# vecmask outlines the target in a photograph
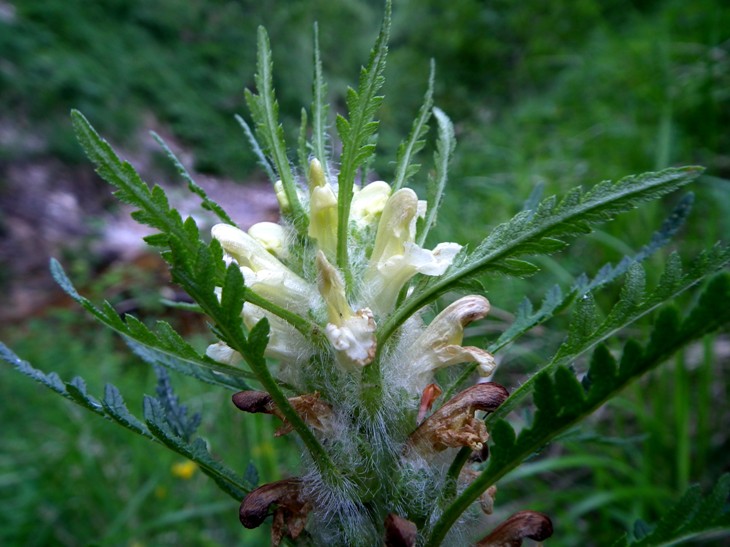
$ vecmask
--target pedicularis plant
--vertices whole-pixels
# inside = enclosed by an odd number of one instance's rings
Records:
[[[685,198],[648,244],[636,255],[600,269],[594,277],[581,276],[569,290],[551,289],[536,310],[527,301],[517,310],[513,324],[485,348],[462,345],[465,326],[486,316],[491,307],[478,280],[489,274],[528,276],[538,269],[524,257],[558,252],[571,237],[590,232],[591,226],[682,187],[699,175],[701,169],[689,167],[633,176],[530,205],[494,230],[473,250],[452,242],[425,245],[442,199],[455,136],[448,117],[432,105],[433,76],[409,136],[400,146],[392,182],[368,182],[368,166],[374,156],[390,20],[390,7],[357,89],[348,89],[346,114],[336,116],[336,137],[328,137],[329,114],[315,30],[313,102],[309,113],[303,110],[296,169],[287,153],[272,84],[271,53],[266,31],[259,29],[256,93],[246,92],[254,129],[239,119],[264,168],[271,176],[281,208],[281,223],[258,223],[245,232],[198,186],[163,142],[159,141],[204,205],[221,219],[207,244],[192,218],[182,219],[158,186],[150,189],[128,163],[121,161],[78,111],[72,114],[78,139],[104,179],[116,187],[117,198],[138,208],[133,217],[159,232],[145,240],[161,250],[174,280],[196,301],[194,308],[208,316],[215,339],[202,356],[163,321],[152,330],[130,315],[121,318],[108,303],[99,308],[76,292],[57,261],[50,268],[64,290],[103,324],[119,332],[138,355],[154,365],[161,379],[157,397],[145,397],[142,420],[129,412],[118,389],[108,384],[101,400],[90,395],[79,376],[66,384],[56,374],[44,374],[2,347],[4,359],[54,391],[132,431],[163,444],[197,463],[226,493],[241,501],[240,519],[245,528],[257,527],[272,515],[272,541],[311,545],[520,545],[524,537],[543,541],[554,532],[548,515],[524,510],[497,524],[490,519],[498,480],[678,349],[730,322],[730,278],[721,272],[705,285],[691,310],[662,305],[725,266],[730,259],[728,247],[718,245],[693,260],[687,271],[673,254],[657,285],[647,290],[641,261],[666,243],[686,217],[692,197]],[[254,484],[212,457],[206,442],[194,436],[199,420],[189,417],[170,389],[165,369],[187,374],[213,386],[234,391],[233,403],[244,412],[273,414],[282,424],[276,435],[292,433],[300,440],[301,466],[293,477],[265,485]],[[512,391],[487,379],[496,371],[495,354],[570,305],[575,309],[563,344],[538,372]],[[651,532],[618,538],[617,545],[655,545],[729,525],[729,517],[722,510],[730,485],[726,476],[706,499],[692,489]],[[425,202],[406,186],[420,170],[414,159],[423,146],[431,114],[439,130]],[[623,327],[659,308],[648,342],[626,341],[620,354],[610,352],[603,343]],[[618,302],[605,314],[599,313],[592,294],[623,275],[626,280]],[[530,395],[536,409],[532,421],[517,433],[504,418]],[[590,351],[588,371],[576,372],[570,364]],[[443,296],[448,304],[428,322],[423,316]]]

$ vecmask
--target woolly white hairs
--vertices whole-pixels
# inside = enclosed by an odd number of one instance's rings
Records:
[[[392,345],[381,357],[384,384],[388,389],[388,394],[402,389],[411,395],[409,408],[413,409],[417,406],[422,392],[425,387],[416,377],[413,370],[407,365],[413,361],[413,357],[407,352],[426,327],[419,313],[410,317],[403,325],[398,334],[397,343]]]
[[[343,488],[335,489],[324,481],[319,473],[312,469],[303,478],[304,495],[312,501],[313,507],[310,517],[311,528],[315,534],[315,541],[317,545],[342,545],[363,546],[378,545],[380,534],[373,524],[367,510],[358,502],[359,496],[356,486],[348,481]]]

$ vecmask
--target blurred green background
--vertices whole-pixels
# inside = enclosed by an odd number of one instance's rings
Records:
[[[246,188],[263,179],[233,114],[245,114],[243,88],[253,88],[256,26],[265,25],[271,36],[281,117],[293,145],[302,107],[311,103],[312,24],[318,20],[324,68],[334,109],[342,111],[346,86],[354,84],[380,24],[383,2],[370,0],[261,2],[246,0],[80,0],[0,1],[0,232],[4,304],[0,338],[39,368],[68,378],[80,373],[97,394],[108,380],[120,387],[133,411],[139,410],[142,393],[155,391],[155,376],[116,340],[39,282],[42,304],[18,314],[14,290],[47,266],[48,252],[60,257],[84,293],[98,301],[104,297],[148,320],[163,314],[204,348],[211,338],[202,323],[162,309],[158,302],[166,277],[156,264],[138,260],[136,265],[95,253],[95,238],[114,207],[105,184],[96,178],[73,138],[67,112],[76,107],[151,180],[180,185],[145,132],[150,129],[172,136],[194,172]],[[720,0],[556,0],[550,1],[396,0],[375,173],[386,181],[392,174],[396,145],[407,133],[425,92],[430,57],[436,60],[436,103],[453,119],[459,142],[435,239],[477,243],[490,228],[517,212],[537,185],[548,195],[637,172],[695,163],[708,169],[692,189],[698,198],[688,223],[674,245],[688,259],[730,232],[730,7]],[[267,532],[244,532],[236,518],[237,505],[198,472],[187,479],[176,466],[181,459],[94,417],[4,367],[0,371],[0,545],[263,545]],[[503,481],[496,501],[499,515],[526,508],[549,512],[557,529],[551,545],[607,545],[639,517],[651,521],[692,481],[709,486],[729,466],[730,411],[727,404],[730,343],[726,334],[709,338],[616,399],[586,424]],[[645,244],[679,196],[625,216],[578,242],[570,252],[541,260],[542,272],[528,282],[489,280],[487,285],[497,318],[476,334],[476,344],[496,335],[525,293],[535,300],[556,280],[566,286],[582,271],[592,272]],[[290,439],[272,439],[273,423],[235,414],[227,395],[175,376],[174,382],[183,401],[204,417],[201,430],[214,451],[241,472],[253,461],[263,482],[282,476],[298,450]],[[560,319],[504,355],[496,380],[513,387],[560,343]],[[659,275],[664,257],[651,259],[649,278]],[[427,149],[416,186],[421,185],[431,160]],[[70,194],[73,208],[58,208]]]

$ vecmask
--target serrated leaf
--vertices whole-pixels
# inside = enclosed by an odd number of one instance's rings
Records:
[[[704,289],[697,303],[681,322],[671,337],[652,337],[651,351],[632,341],[625,345],[619,374],[613,375],[613,367],[602,367],[611,372],[610,376],[601,376],[599,368],[595,368],[590,388],[584,396],[583,389],[566,368],[559,369],[555,376],[545,369],[536,375],[534,395],[538,409],[531,425],[523,429],[513,443],[505,442],[498,443],[494,436],[497,431],[502,438],[506,436],[505,422],[496,411],[486,418],[493,434],[494,448],[486,469],[446,508],[439,519],[431,528],[425,545],[438,545],[464,509],[472,503],[491,485],[549,442],[597,409],[616,393],[640,376],[658,366],[674,353],[689,343],[730,323],[730,273],[722,273],[713,278]],[[694,533],[687,521],[680,525],[680,531]],[[719,498],[727,497],[728,492],[722,492]],[[603,355],[598,358],[605,358],[605,349],[600,349]],[[698,519],[697,524],[703,524],[706,520]],[[658,331],[663,326],[657,325],[653,330]],[[708,509],[717,507],[708,503]],[[509,402],[514,393],[500,408]],[[631,361],[630,366],[623,363]]]
[[[314,28],[314,66],[313,89],[312,114],[312,150],[314,155],[319,161],[328,181],[330,179],[329,164],[327,152],[328,139],[327,136],[329,107],[327,99],[327,85],[324,79],[320,54],[318,25],[315,21]],[[302,169],[306,168],[302,163]]]
[[[690,270],[681,274],[681,266],[675,257],[670,257],[667,268],[654,289],[647,295],[643,289],[643,272],[639,271],[640,265],[631,266],[630,287],[625,287],[620,301],[603,320],[599,322],[593,299],[590,295],[586,295],[579,301],[571,318],[567,340],[559,349],[543,370],[554,371],[559,365],[567,365],[583,354],[634,322],[650,313],[726,265],[730,262],[730,248],[717,246],[708,252],[702,253],[692,263]],[[506,415],[515,405],[532,391],[536,375],[528,379],[514,391],[508,400],[489,416],[491,420]],[[659,339],[658,346],[663,347],[664,338],[669,338],[675,335],[676,324],[671,323],[672,315],[676,316],[676,312],[666,309],[659,316],[656,323],[665,325],[660,329],[655,329],[649,349],[652,350],[654,337]],[[715,308],[712,312],[696,312],[701,314],[700,327],[713,328],[714,321],[703,323],[708,315],[723,316],[722,310],[718,309],[723,301],[720,297],[717,301],[706,303],[709,308]],[[716,292],[721,292],[721,288],[715,287]],[[717,284],[723,281],[713,281]]]
[[[246,100],[255,124],[255,130],[264,151],[275,167],[291,209],[291,218],[300,235],[305,235],[308,222],[307,216],[299,198],[293,173],[289,163],[283,129],[279,122],[278,115],[278,106],[273,86],[273,63],[269,39],[266,31],[263,26],[259,26],[257,34],[257,71],[255,77],[256,86],[258,94],[246,91]]]
[[[233,116],[242,128],[251,147],[260,165],[264,170],[272,183],[276,182],[277,178],[272,166],[262,149],[249,125],[246,122],[240,115]]]
[[[542,243],[546,242],[546,251],[553,251],[555,244],[554,240],[574,236],[589,230],[591,225],[611,219],[620,213],[633,209],[639,204],[662,196],[694,180],[702,172],[697,166],[677,169],[669,169],[656,173],[647,173],[622,179],[615,183],[604,181],[579,198],[575,191],[558,204],[554,198],[544,199],[535,211],[522,211],[509,221],[496,227],[489,235],[470,255],[467,260],[457,265],[453,263],[443,276],[430,278],[428,283],[419,286],[395,313],[380,328],[384,340],[408,318],[446,292],[454,285],[465,278],[491,271],[500,271],[500,266],[508,259],[513,259],[527,253],[536,255]]]
[[[420,165],[413,164],[413,159],[422,149],[425,143],[424,138],[428,130],[428,123],[431,115],[433,104],[433,95],[435,75],[435,62],[432,58],[430,65],[430,70],[427,89],[421,106],[411,128],[408,138],[399,145],[396,158],[396,169],[391,187],[394,192],[406,185],[408,181],[418,172]],[[453,140],[453,128],[451,128],[451,137]],[[447,155],[450,155],[452,150],[450,148]],[[431,206],[432,200],[427,198]],[[445,127],[442,131],[449,128]]]
[[[680,499],[671,507],[654,527],[649,527],[646,523],[638,530],[635,524],[634,540],[625,539],[617,544],[622,546],[649,547],[680,544],[710,533],[716,538],[718,532],[724,532],[721,536],[730,536],[730,514],[725,507],[730,491],[730,474],[724,474],[720,478],[710,494],[703,498],[699,486],[695,485],[690,487]]]
[[[235,226],[235,224],[221,206],[209,198],[207,194],[195,181],[191,175],[176,155],[172,151],[162,138],[155,132],[150,133],[155,140],[162,148],[166,155],[171,160],[178,172],[183,178],[187,182],[189,190],[201,198],[201,207],[212,212],[223,222]]]
[[[241,499],[254,487],[222,464],[211,455],[204,440],[198,438],[189,443],[176,434],[166,422],[164,409],[159,401],[146,395],[143,402],[143,415],[149,429],[158,440],[174,451],[197,463],[203,472],[215,480],[219,487],[235,499]]]
[[[159,337],[133,316],[127,316],[127,322],[123,321],[109,303],[105,302],[101,310],[94,306],[91,302],[76,291],[60,265],[56,260],[52,258],[50,266],[53,277],[62,289],[74,300],[90,313],[95,319],[122,335],[135,354],[147,362],[163,365],[211,384],[224,386],[233,390],[251,389],[247,381],[251,377],[250,373],[239,368],[215,362],[200,355],[179,336],[173,336],[169,325],[162,327],[163,335]]]
[[[336,124],[342,143],[342,152],[340,160],[340,171],[338,177],[338,210],[337,265],[348,280],[350,268],[348,254],[349,216],[357,170],[370,158],[375,150],[371,140],[377,129],[377,122],[373,120],[375,113],[383,99],[378,94],[384,82],[384,72],[387,53],[391,19],[391,1],[387,0],[385,14],[379,35],[372,50],[367,68],[361,68],[358,90],[348,89],[346,99],[349,120],[338,115]]]
[[[0,359],[15,367],[18,371],[58,394],[104,418],[117,422],[132,431],[148,438],[154,438],[144,425],[127,411],[122,398],[117,388],[107,383],[105,399],[101,403],[96,399],[88,395],[85,383],[80,377],[76,377],[70,382],[65,384],[55,372],[47,374],[33,367],[27,361],[23,361],[8,348],[0,342]]]
[[[424,221],[419,231],[418,240],[419,245],[423,245],[430,230],[436,223],[438,211],[440,207],[448,178],[448,169],[451,158],[456,145],[453,125],[445,113],[438,108],[434,108],[433,112],[438,124],[438,133],[437,148],[434,154],[435,174],[428,179],[427,192],[427,199],[428,207]]]

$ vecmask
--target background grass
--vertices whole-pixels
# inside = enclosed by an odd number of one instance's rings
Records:
[[[404,0],[395,2],[393,37],[381,118],[379,176],[388,180],[397,143],[406,133],[425,90],[429,57],[437,62],[436,101],[455,121],[459,141],[448,193],[433,239],[476,243],[492,227],[516,212],[538,184],[546,194],[642,171],[695,162],[707,166],[707,173],[692,187],[697,196],[694,212],[676,245],[687,258],[730,233],[730,132],[730,9],[713,0],[596,1]],[[381,1],[292,1],[282,5],[249,1],[48,0],[0,2],[0,122],[6,136],[0,140],[0,189],[13,162],[57,158],[89,170],[70,134],[69,108],[80,108],[107,137],[132,149],[140,144],[138,132],[151,118],[174,134],[194,156],[196,170],[248,180],[257,177],[255,163],[231,115],[243,112],[242,90],[253,85],[256,25],[264,23],[271,35],[282,118],[290,136],[297,132],[300,106],[310,103],[311,27],[319,20],[323,59],[334,105],[342,108],[345,85],[354,83],[381,19]],[[265,545],[267,531],[244,532],[236,520],[237,505],[199,472],[186,480],[172,474],[179,457],[87,414],[4,367],[0,371],[0,418],[3,428],[0,461],[0,543],[4,545]],[[676,358],[602,409],[589,424],[548,448],[499,484],[498,512],[529,508],[550,513],[556,525],[555,545],[605,545],[640,518],[650,521],[692,481],[710,485],[728,466],[728,341],[722,334]],[[121,342],[72,309],[61,309],[24,323],[2,326],[2,339],[38,368],[57,371],[66,379],[80,373],[98,394],[106,380],[118,385],[136,412],[143,392],[154,393],[154,373],[131,356]],[[591,271],[643,245],[679,196],[671,196],[656,205],[625,216],[576,244],[571,251],[542,261],[543,272],[528,282],[489,279],[487,288],[497,316],[505,320],[525,293],[536,300],[556,280],[566,285],[581,271]],[[272,437],[273,422],[235,413],[227,395],[175,376],[174,384],[184,402],[203,415],[202,433],[230,466],[242,471],[253,461],[263,482],[279,478],[299,451],[292,440]],[[514,387],[560,343],[560,318],[503,355],[498,381]],[[98,296],[111,288],[134,293],[144,318],[157,312],[155,280],[116,274],[96,281],[79,274],[86,294]],[[494,320],[477,337],[493,337],[503,324]],[[650,279],[662,269],[663,257],[650,261]],[[202,348],[211,338],[191,331]]]

